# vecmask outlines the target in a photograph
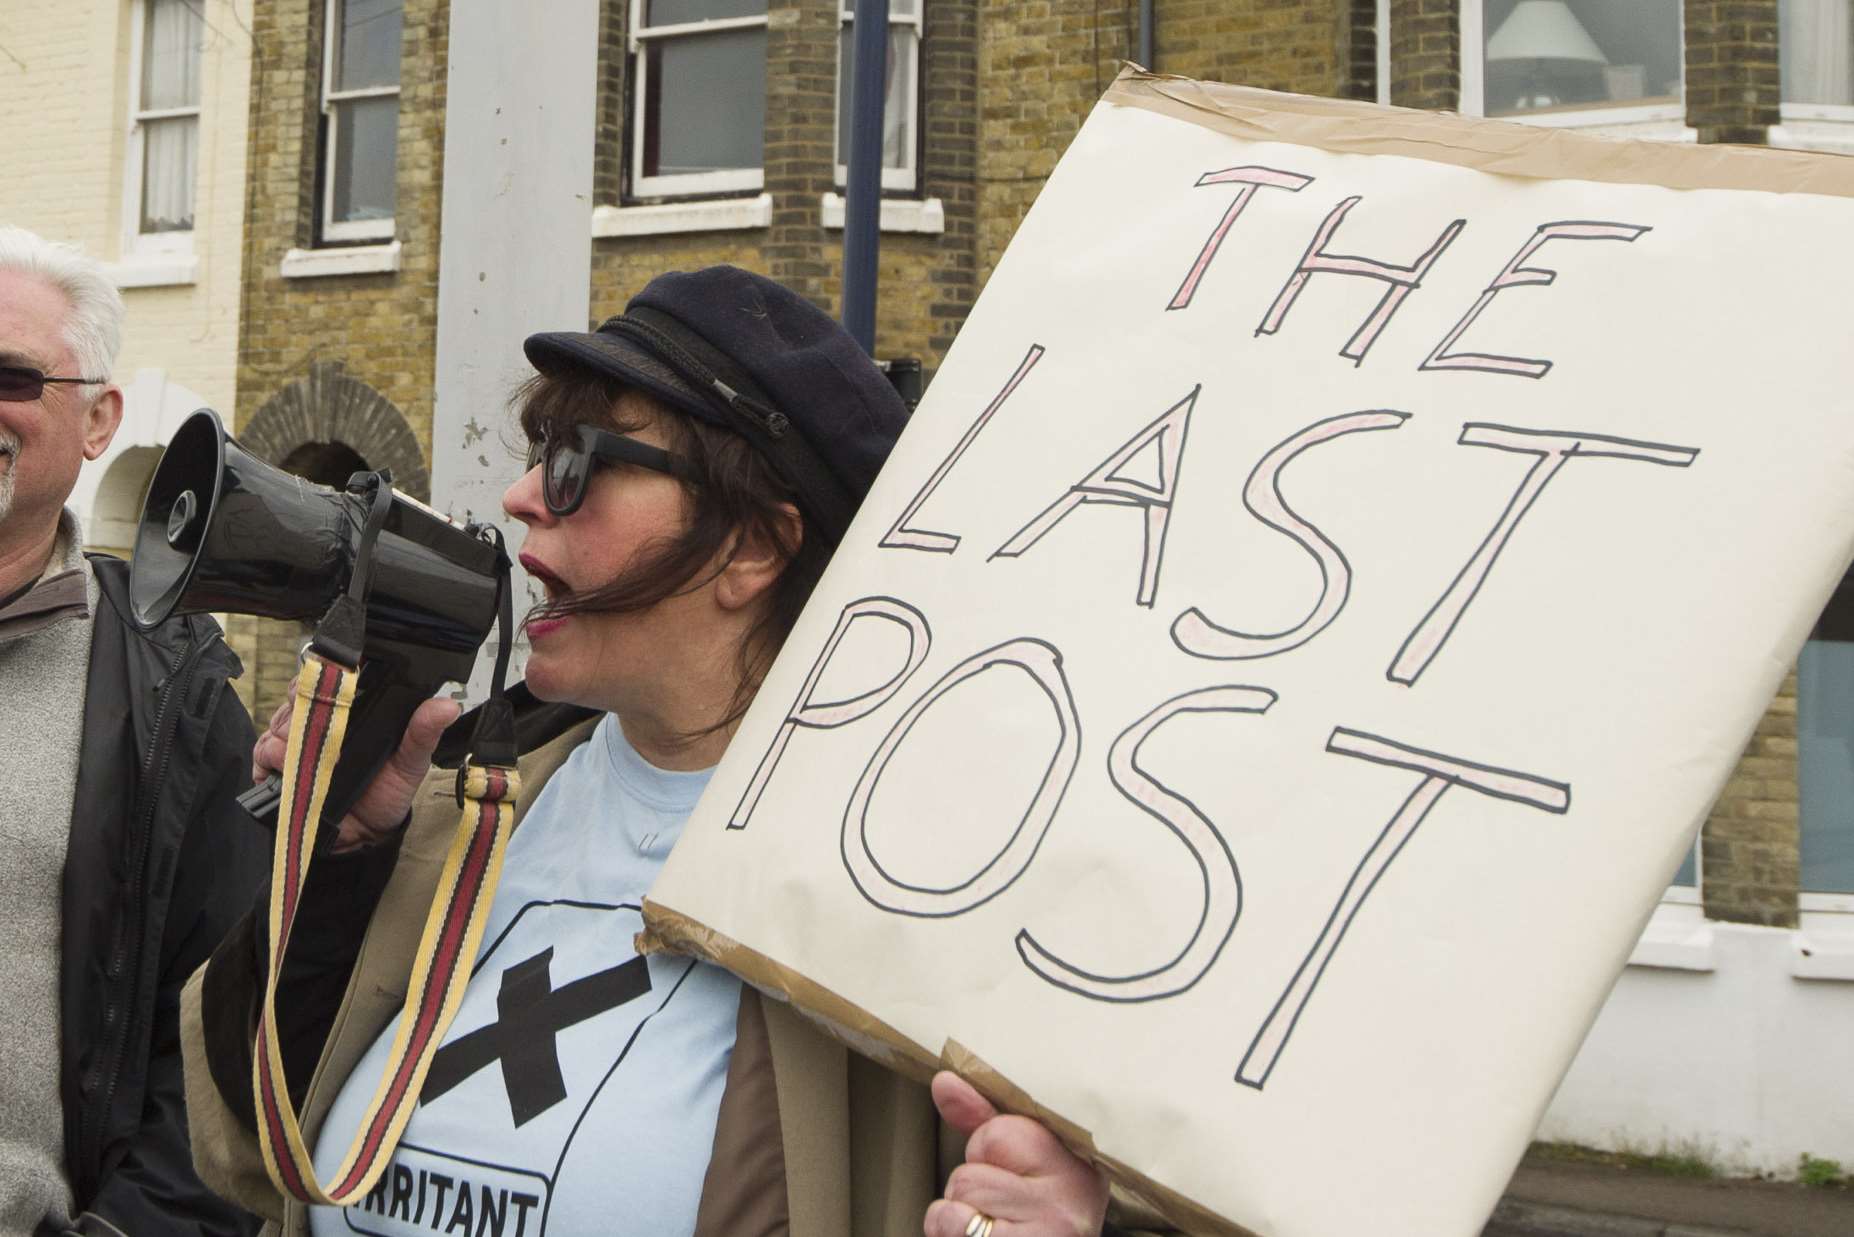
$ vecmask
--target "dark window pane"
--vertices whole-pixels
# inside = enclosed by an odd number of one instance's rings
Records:
[[[1485,113],[1494,116],[1677,100],[1681,97],[1680,0],[1484,0]]]
[[[337,92],[399,84],[403,10],[403,0],[345,0],[338,21],[339,48],[334,82]]]
[[[194,215],[194,189],[197,169],[198,119],[192,116],[142,122],[144,151],[140,232],[149,233],[192,230]]]
[[[1806,643],[1798,663],[1798,740],[1800,816],[1800,888],[1805,892],[1854,893],[1854,644],[1839,640],[1813,639]]]
[[[767,0],[648,0],[645,9],[644,26],[662,26],[719,19],[764,16],[767,11]]]
[[[337,222],[390,219],[395,209],[396,136],[398,100],[393,97],[354,100],[334,105],[333,120],[336,130],[333,177],[333,220]]]
[[[644,175],[674,175],[761,167],[763,153],[766,36],[764,29],[744,29],[667,40],[647,45],[649,85]]]
[[[1695,849],[1689,848],[1683,861],[1671,884],[1675,886],[1692,887],[1697,884],[1697,865]]]

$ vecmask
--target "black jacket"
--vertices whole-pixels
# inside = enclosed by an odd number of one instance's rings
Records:
[[[64,872],[60,986],[62,1099],[65,1115],[66,1163],[84,1233],[108,1233],[97,1220],[135,1237],[187,1234],[215,1237],[256,1232],[257,1220],[214,1196],[198,1182],[187,1145],[178,1023],[180,989],[253,898],[268,869],[270,838],[233,800],[250,782],[251,720],[227,682],[242,669],[209,617],[175,617],[146,634],[129,621],[128,567],[117,559],[91,558],[102,593],[94,621],[78,776]]]

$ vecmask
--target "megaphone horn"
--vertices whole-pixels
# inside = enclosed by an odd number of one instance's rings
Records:
[[[342,491],[310,482],[259,460],[226,434],[217,413],[203,407],[182,423],[154,472],[139,522],[131,570],[130,597],[133,620],[146,630],[176,613],[226,612],[315,623],[345,591],[358,562],[373,489]],[[475,524],[460,526],[415,500],[394,490],[368,561],[362,669],[342,755],[331,777],[323,819],[338,822],[398,743],[414,709],[446,682],[468,679],[479,647],[495,623],[508,561],[489,531]]]

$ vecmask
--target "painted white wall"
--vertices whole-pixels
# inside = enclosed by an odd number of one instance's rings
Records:
[[[208,402],[192,389],[175,380],[164,370],[145,367],[123,382],[124,410],[120,427],[104,455],[84,465],[68,502],[79,518],[87,546],[123,552],[132,548],[134,526],[148,481],[164,447],[183,420]]]
[[[0,6],[0,76],[0,115],[9,118],[4,146],[11,172],[0,184],[0,219],[80,247],[105,264],[121,285],[126,308],[122,347],[114,370],[120,380],[142,368],[161,367],[228,415],[234,400],[251,56],[249,29],[253,0],[202,0],[201,98],[198,165],[190,274],[159,276],[180,281],[150,284],[150,266],[130,253],[124,192],[130,131],[132,11],[126,0],[11,0]]]
[[[526,334],[549,329],[585,329],[590,311],[590,227],[596,98],[597,0],[552,0],[544,5],[452,3],[450,27],[431,474],[433,505],[457,519],[497,521],[514,550],[520,543],[520,527],[501,517],[500,494],[519,474],[520,464],[508,451],[507,395],[530,371],[520,349]],[[497,641],[493,635],[479,659],[470,698],[485,695]],[[525,610],[530,591],[517,566],[516,615]]]
[[[184,415],[205,404],[229,414],[234,402],[251,53],[249,29],[253,0],[202,0],[201,102],[194,230],[178,268],[159,270],[130,251],[125,186],[130,133],[133,11],[127,0],[12,0],[0,7],[0,115],[10,119],[4,144],[11,172],[0,184],[0,221],[28,227],[44,236],[76,245],[103,263],[121,287],[125,306],[122,346],[113,371],[125,394],[123,423],[106,457],[84,466],[70,500],[93,547],[124,550],[122,510],[138,506],[154,459]]]
[[[1854,943],[1831,926],[1796,931],[1708,922],[1710,971],[1630,965],[1620,979],[1540,1125],[1539,1138],[1637,1152],[1683,1151],[1704,1156],[1725,1172],[1792,1176],[1804,1152],[1854,1165],[1854,967],[1823,964]]]

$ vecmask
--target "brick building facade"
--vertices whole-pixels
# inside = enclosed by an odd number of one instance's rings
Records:
[[[338,110],[327,63],[331,3],[359,13],[396,7],[383,0],[264,0],[256,6],[237,428],[256,449],[280,463],[318,443],[339,443],[370,466],[391,465],[406,487],[419,492],[430,449],[447,10],[442,0],[405,0],[398,60],[396,195],[389,228],[357,242],[328,234],[328,126]],[[709,116],[699,100],[646,80],[652,56],[706,56],[707,29],[647,25],[647,5],[606,0],[601,6],[591,245],[591,318],[601,319],[658,271],[727,260],[774,276],[835,311],[841,285],[841,189],[836,161],[842,8],[836,0],[769,0],[762,19],[751,5],[680,4],[681,12],[725,11],[724,33],[758,60],[766,84]],[[918,357],[931,375],[1041,184],[1121,63],[1137,54],[1143,7],[1134,0],[890,0],[902,56],[918,56],[912,106],[900,127],[905,181],[886,190],[876,351],[880,357]],[[1152,0],[1153,69],[1276,89],[1498,114],[1512,84],[1491,41],[1514,9],[1513,0]],[[1617,51],[1596,80],[1608,99],[1560,108],[1532,82],[1523,90],[1531,121],[1679,141],[1851,146],[1854,106],[1787,101],[1780,46],[1782,25],[1811,0],[1648,0],[1636,7],[1572,0]],[[1794,927],[1808,899],[1800,864],[1798,685],[1793,676],[1773,703],[1707,826],[1690,899],[1708,919]],[[295,633],[275,630],[265,641],[242,619],[235,630],[260,707],[276,699],[289,672]],[[707,126],[745,125],[745,154],[696,150],[723,173],[675,167],[681,108]],[[1643,45],[1617,38],[1615,22],[1656,23]],[[351,457],[311,451],[298,459],[337,468]]]
[[[410,0],[391,41],[398,86],[389,232],[357,241],[331,235],[328,128],[338,109],[329,105],[331,16],[326,0],[262,0],[254,13],[249,169],[234,433],[261,458],[337,485],[356,467],[390,468],[400,489],[428,498],[428,482],[449,3],[444,0]],[[296,625],[232,616],[227,637],[247,665],[240,692],[262,718],[282,700],[304,634]],[[392,5],[346,0],[369,33],[391,20]]]
[[[399,53],[396,186],[391,232],[359,242],[326,235],[331,97],[330,36],[347,17],[395,7],[380,0],[260,0],[255,17],[251,149],[236,432],[256,452],[276,463],[322,463],[327,481],[353,460],[392,467],[402,486],[418,493],[430,459],[447,6],[437,0],[406,0]],[[1047,174],[1123,60],[1135,55],[1140,6],[1132,0],[1008,3],[1003,0],[891,0],[891,19],[912,23],[916,89],[904,132],[912,183],[885,189],[876,351],[883,358],[917,358],[930,376]],[[842,184],[837,162],[840,50],[847,12],[836,0],[775,0],[739,33],[763,40],[765,84],[757,170],[721,192],[679,192],[686,177],[652,175],[641,157],[642,110],[672,104],[638,90],[636,76],[654,46],[677,35],[632,28],[649,10],[623,0],[602,0],[592,233],[591,318],[612,314],[655,272],[727,261],[772,275],[835,313],[841,300]],[[1365,91],[1356,48],[1372,46],[1370,0],[1328,6],[1258,0],[1242,4],[1160,3],[1155,54],[1173,71],[1325,94]],[[281,699],[302,633],[293,626],[234,619],[232,639],[251,665],[247,691],[260,713]]]

